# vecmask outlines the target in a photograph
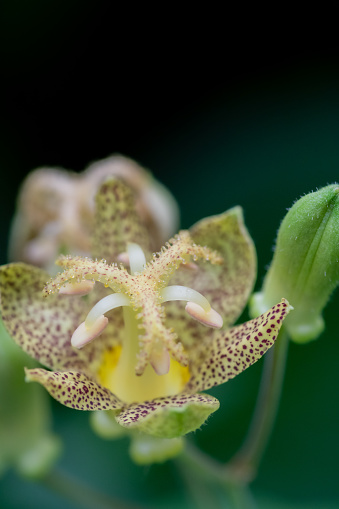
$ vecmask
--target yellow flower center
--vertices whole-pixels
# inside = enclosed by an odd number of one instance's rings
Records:
[[[150,365],[147,366],[142,376],[137,376],[133,369],[124,369],[124,365],[123,358],[118,369],[118,364],[123,350],[121,345],[117,345],[110,350],[105,352],[103,355],[102,363],[97,374],[99,383],[115,394],[122,400],[128,403],[150,400],[166,395],[169,396],[180,393],[190,378],[190,374],[188,366],[182,366],[175,360],[171,358],[169,372],[162,376],[157,375]]]

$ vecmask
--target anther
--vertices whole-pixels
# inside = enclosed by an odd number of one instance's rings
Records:
[[[59,293],[61,294],[70,295],[76,295],[81,296],[86,295],[91,292],[95,284],[95,282],[90,280],[85,280],[75,283],[69,282],[65,284],[59,289]]]
[[[170,356],[168,351],[166,347],[160,342],[153,346],[150,356],[149,361],[154,370],[157,375],[164,375],[169,372],[170,364]]]
[[[199,305],[194,302],[188,302],[185,308],[186,312],[194,319],[206,326],[214,328],[221,328],[223,324],[223,320],[219,313],[212,308],[208,311],[206,311]]]
[[[71,341],[72,346],[77,348],[81,348],[101,334],[106,327],[108,323],[108,318],[103,315],[101,315],[94,323],[91,327],[87,328],[85,322],[81,323],[78,327],[74,332],[72,336]]]
[[[184,263],[184,261],[181,265],[182,268],[190,270],[194,270],[194,271],[198,270],[198,265],[196,263],[192,262],[188,262]]]
[[[125,265],[129,266],[129,256],[127,252],[122,252],[117,256],[117,260]]]

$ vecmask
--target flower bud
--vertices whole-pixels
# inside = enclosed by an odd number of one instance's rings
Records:
[[[162,463],[177,456],[182,450],[184,445],[184,441],[183,437],[167,438],[160,438],[148,435],[139,431],[131,431],[119,425],[116,420],[114,411],[98,411],[94,412],[90,412],[90,422],[93,430],[97,435],[103,439],[110,440],[119,439],[127,436],[130,440],[129,453],[133,462],[139,465],[150,465],[154,463]]]
[[[169,439],[150,436],[145,434],[140,433],[133,436],[129,450],[131,458],[137,465],[150,465],[156,463],[161,463],[174,458],[181,453],[184,445],[184,441],[183,437],[178,437]]]
[[[279,229],[274,257],[264,281],[262,291],[253,295],[251,303],[251,315],[256,315],[266,310],[283,297],[287,299],[294,308],[294,312],[289,315],[284,325],[292,340],[301,343],[316,339],[324,329],[324,321],[322,317],[322,312],[332,292],[336,287],[339,281],[339,185],[333,184],[303,197],[294,204],[285,217]]]

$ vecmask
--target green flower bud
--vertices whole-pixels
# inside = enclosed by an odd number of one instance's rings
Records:
[[[324,323],[322,312],[332,292],[338,284],[339,280],[339,185],[333,184],[303,197],[294,204],[285,217],[279,229],[274,257],[264,281],[262,291],[253,295],[251,303],[251,313],[256,316],[261,313],[283,297],[287,299],[294,308],[294,312],[289,315],[284,324],[292,340],[301,343],[316,339],[324,329]]]
[[[131,458],[136,464],[143,465],[149,465],[155,463],[162,463],[177,456],[182,451],[184,444],[184,437],[178,437],[170,439],[159,438],[140,433],[133,436],[129,451]]]
[[[169,438],[160,438],[151,436],[135,430],[131,431],[124,428],[118,424],[114,416],[116,412],[110,411],[98,411],[90,413],[90,421],[92,428],[99,437],[108,440],[112,440],[124,437],[128,437],[130,441],[129,453],[132,461],[139,465],[150,465],[154,463],[161,463],[173,458],[179,454],[182,450],[184,443],[183,437]]]
[[[118,439],[128,434],[128,431],[117,423],[115,419],[115,412],[108,410],[110,411],[98,411],[90,412],[90,424],[93,430],[97,435],[103,439],[110,440]]]

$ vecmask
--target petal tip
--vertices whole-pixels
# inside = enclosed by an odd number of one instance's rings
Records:
[[[284,298],[282,298],[280,302],[286,306],[286,311],[287,315],[290,311],[294,310],[294,307],[290,304],[288,300]]]

